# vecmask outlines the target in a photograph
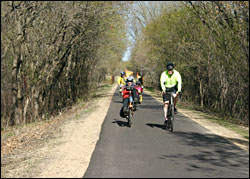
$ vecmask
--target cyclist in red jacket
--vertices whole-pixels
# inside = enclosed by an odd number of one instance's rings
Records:
[[[134,79],[132,76],[128,76],[130,77],[127,77],[126,85],[122,88],[123,98],[123,111],[124,115],[127,115],[128,109],[129,93],[130,90],[132,93],[133,99],[135,104],[135,106],[138,101],[137,95],[136,93],[135,84],[133,83]]]

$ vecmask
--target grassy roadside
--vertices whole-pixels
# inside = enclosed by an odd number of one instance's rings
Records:
[[[249,126],[247,127],[236,123],[236,124],[234,123],[235,119],[223,118],[218,116],[218,114],[212,112],[204,111],[198,106],[193,105],[188,103],[186,103],[180,100],[178,104],[177,103],[177,108],[195,111],[195,112],[199,112],[199,116],[200,115],[211,122],[215,123],[224,127],[230,130],[235,132],[242,137],[248,140],[249,140]],[[161,92],[157,91],[153,90],[155,89],[145,87],[144,90],[145,88],[147,93],[148,92],[154,97],[162,101],[162,99]]]
[[[64,123],[69,120],[76,119],[76,120],[85,115],[86,115],[95,110],[96,104],[96,100],[103,96],[111,89],[112,85],[106,83],[101,85],[92,93],[87,101],[82,99],[78,99],[76,103],[70,107],[63,108],[60,114],[55,116],[51,116],[48,120],[44,120],[30,123],[27,124],[11,126],[1,130],[1,156],[3,155],[12,153],[28,146],[35,145],[47,139],[49,139],[56,129]]]
[[[53,148],[61,144],[62,141],[60,140],[64,135],[64,128],[69,124],[83,122],[82,119],[84,119],[94,111],[98,105],[98,102],[101,98],[106,97],[107,92],[114,86],[112,85],[102,84],[90,95],[88,100],[79,99],[75,104],[70,107],[66,108],[61,111],[60,115],[53,116],[47,120],[35,122],[23,125],[9,127],[1,131],[1,178],[30,178],[30,176],[36,176],[36,172],[40,172],[40,168],[36,166],[43,160],[47,160],[48,149]]]

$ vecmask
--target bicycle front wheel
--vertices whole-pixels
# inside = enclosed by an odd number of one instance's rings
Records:
[[[171,105],[171,111],[170,124],[170,131],[173,132],[173,128],[174,124],[173,126],[174,120],[174,105]]]
[[[173,119],[170,119],[170,131],[173,132]]]
[[[128,114],[128,126],[131,127],[132,123],[132,109],[129,109]]]

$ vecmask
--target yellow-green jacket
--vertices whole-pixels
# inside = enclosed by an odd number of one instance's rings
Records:
[[[169,75],[167,70],[165,71],[161,74],[160,81],[161,87],[164,92],[165,92],[167,86],[167,88],[175,87],[173,86],[177,85],[177,91],[180,92],[181,92],[181,88],[182,82],[181,76],[179,72],[175,70],[173,70],[173,74],[171,76]]]

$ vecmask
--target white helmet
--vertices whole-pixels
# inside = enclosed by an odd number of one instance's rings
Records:
[[[127,82],[133,82],[134,80],[133,76],[128,76],[127,78]]]

